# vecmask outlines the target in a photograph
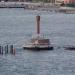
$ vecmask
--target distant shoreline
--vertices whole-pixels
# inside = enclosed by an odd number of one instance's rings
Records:
[[[25,2],[0,2],[0,8],[22,8],[26,9],[35,10],[47,11],[54,12],[52,11],[57,12],[64,13],[75,14],[75,8],[69,7],[62,7],[58,5],[50,4],[52,3],[43,3],[45,4],[41,3],[37,3]]]

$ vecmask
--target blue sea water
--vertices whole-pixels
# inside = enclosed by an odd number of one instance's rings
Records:
[[[7,54],[0,55],[0,75],[75,75],[75,51],[72,51],[64,50],[63,46],[70,45],[75,45],[75,14],[71,14],[57,13],[52,13],[48,11],[39,11],[37,14],[37,11],[30,10],[18,9],[0,9],[0,45],[5,45],[6,43],[11,44],[13,44],[16,49],[16,53],[15,55]],[[36,17],[35,17],[39,12],[41,16],[41,33],[44,34],[45,37],[49,38],[54,47],[54,50],[52,51],[32,51],[24,50],[23,51],[22,46],[26,40],[27,41],[33,34],[36,34]],[[61,48],[58,48],[59,47]]]

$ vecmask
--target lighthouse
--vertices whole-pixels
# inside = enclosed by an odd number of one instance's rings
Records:
[[[24,44],[23,47],[23,49],[32,50],[53,50],[53,46],[51,44],[50,40],[46,38],[40,36],[42,35],[39,35],[40,33],[40,16],[38,14],[36,17],[36,21],[37,33],[36,34],[38,35],[30,39],[31,40],[27,43],[29,44]]]

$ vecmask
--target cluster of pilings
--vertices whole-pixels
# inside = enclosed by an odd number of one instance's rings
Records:
[[[15,56],[15,49],[13,45],[6,45],[4,46],[0,45],[0,54],[14,54]]]

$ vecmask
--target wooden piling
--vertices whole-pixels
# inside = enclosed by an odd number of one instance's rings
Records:
[[[1,53],[1,45],[0,47],[0,55]]]
[[[13,54],[13,45],[10,45],[10,53]]]

